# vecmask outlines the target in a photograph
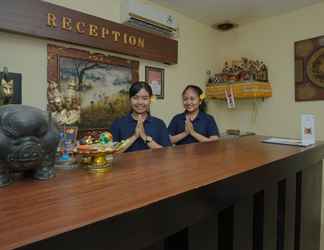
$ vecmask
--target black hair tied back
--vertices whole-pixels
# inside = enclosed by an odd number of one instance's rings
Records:
[[[129,98],[130,98],[136,95],[141,89],[145,89],[149,94],[150,98],[153,94],[152,89],[150,85],[147,82],[143,81],[138,81],[134,83],[133,83],[130,88],[129,91]]]

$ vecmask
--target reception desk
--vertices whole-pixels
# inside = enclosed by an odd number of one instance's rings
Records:
[[[268,249],[287,250],[319,250],[320,231],[322,168],[322,160],[324,156],[324,144],[320,143],[308,148],[261,143],[262,137],[256,136],[249,136],[235,139],[123,154],[117,157],[111,173],[100,175],[89,174],[81,169],[66,171],[58,171],[56,178],[49,181],[35,181],[28,179],[21,180],[8,187],[0,189],[0,250],[24,249],[60,250],[64,249],[83,250],[123,250],[152,249],[229,250],[233,249],[248,250]]]

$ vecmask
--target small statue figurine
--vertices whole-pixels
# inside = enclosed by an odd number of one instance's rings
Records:
[[[8,71],[7,67],[4,67],[2,74],[0,71],[0,106],[2,105],[9,104],[11,103],[13,94],[13,80],[9,80],[8,77]]]
[[[70,80],[68,84],[68,87],[66,93],[65,100],[65,104],[67,111],[66,124],[70,125],[76,123],[80,121],[81,112],[80,103],[80,96],[78,91],[77,90],[77,85],[75,81],[76,80]]]
[[[241,82],[251,82],[255,81],[268,82],[268,69],[266,65],[262,61],[258,60],[249,60],[248,58],[242,57],[240,61],[232,61],[232,64],[230,64],[226,61],[222,70],[222,74],[215,74],[215,82],[220,82],[218,75],[222,75],[223,82],[228,82],[232,83]]]
[[[74,80],[70,80],[68,83],[68,87],[67,88],[65,97],[66,105],[68,109],[72,108],[72,104],[76,102],[78,102],[79,96],[76,89],[77,85]]]
[[[53,111],[55,110],[55,100],[58,96],[62,96],[61,95],[58,84],[54,81],[48,81],[47,95],[48,103],[48,110]]]
[[[243,82],[245,81],[249,81],[250,79],[250,75],[248,71],[246,71],[242,70],[239,75],[239,80]]]
[[[230,73],[230,69],[231,70],[228,62],[227,61],[224,63],[224,67],[223,68],[222,73]]]
[[[208,84],[212,84],[213,82],[213,80],[211,76],[211,71],[210,70],[206,70],[208,71],[206,72],[208,80],[207,81]]]
[[[34,178],[40,180],[46,180],[54,177],[55,173],[54,166],[56,151],[59,141],[59,133],[56,125],[49,114],[37,108],[15,104],[11,104],[0,107],[0,187],[10,184],[13,180],[14,174],[19,172],[32,171]]]
[[[218,73],[220,74],[215,74],[214,80],[215,78],[214,82],[217,83],[224,83],[224,74],[222,73]]]
[[[59,88],[59,84],[54,81],[49,81],[47,90],[48,106],[48,110],[53,113],[53,117],[59,125],[71,125],[76,123],[80,121],[80,98],[78,93],[76,90],[76,84],[74,80],[69,81],[67,91],[64,97]]]
[[[261,61],[259,69],[257,75],[257,80],[260,81],[264,82],[268,82],[268,71],[266,65]]]

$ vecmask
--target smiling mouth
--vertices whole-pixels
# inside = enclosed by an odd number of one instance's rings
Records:
[[[137,109],[146,109],[146,107],[137,107],[139,106],[135,107]]]

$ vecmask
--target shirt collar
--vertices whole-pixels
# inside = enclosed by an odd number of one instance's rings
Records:
[[[127,120],[130,122],[137,122],[133,117],[131,114],[131,112],[129,112],[127,116]],[[152,117],[149,112],[144,122],[151,122],[152,121]]]
[[[202,118],[203,114],[202,110],[201,112],[200,110],[198,114],[193,121],[200,120]],[[181,115],[181,119],[186,120],[186,112],[183,112]]]

